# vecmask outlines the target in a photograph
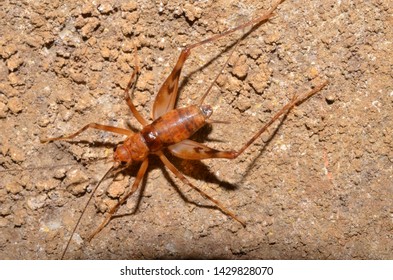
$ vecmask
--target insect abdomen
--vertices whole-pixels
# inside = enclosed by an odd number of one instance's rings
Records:
[[[155,152],[160,150],[164,147],[177,143],[188,138],[195,133],[195,132],[206,124],[206,120],[211,114],[211,108],[204,108],[196,106],[191,106],[173,110],[172,110],[163,115],[142,129],[141,133],[145,140],[151,152]]]

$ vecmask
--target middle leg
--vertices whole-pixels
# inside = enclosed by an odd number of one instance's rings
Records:
[[[228,216],[229,216],[238,222],[244,227],[246,226],[245,222],[239,218],[232,212],[226,208],[223,204],[206,193],[194,185],[176,168],[167,158],[162,152],[159,152],[158,155],[161,160],[170,171],[179,179],[185,184],[189,186],[198,192],[201,196],[215,204],[216,207],[221,211]]]
[[[121,198],[117,204],[110,209],[108,214],[104,221],[100,224],[100,226],[90,235],[91,236],[87,239],[89,243],[105,226],[109,223],[113,216],[122,204],[124,204],[131,195],[137,190],[140,183],[146,172],[148,165],[148,159],[146,158],[142,163],[136,176],[133,184],[130,191],[123,197]]]

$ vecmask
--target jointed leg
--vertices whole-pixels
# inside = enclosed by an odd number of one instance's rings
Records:
[[[295,95],[291,101],[286,105],[270,119],[270,121],[263,126],[239,151],[230,153],[234,154],[232,158],[236,158],[246,150],[262,133],[266,131],[268,127],[272,124],[279,118],[283,115],[284,115],[288,114],[293,107],[301,103],[319,91],[324,87],[327,85],[328,81],[324,81],[323,83],[308,92],[299,98]]]
[[[273,14],[274,11],[283,0],[277,0],[277,2],[267,11],[261,16],[238,26],[227,31],[191,45],[186,46],[181,53],[176,64],[174,68],[163,84],[158,93],[155,101],[153,105],[152,114],[152,118],[156,119],[164,114],[170,110],[173,109],[177,98],[178,90],[178,84],[181,71],[187,58],[190,54],[192,49],[196,48],[202,45],[210,43],[228,35],[237,31],[245,28],[250,26],[255,27],[269,19]]]
[[[137,110],[132,101],[129,95],[129,90],[133,87],[135,86],[135,80],[140,70],[139,68],[137,56],[137,50],[135,46],[134,50],[135,60],[135,68],[131,76],[126,88],[124,92],[126,102],[134,116],[138,121],[140,123],[144,126],[148,124],[147,122]]]
[[[244,228],[246,223],[239,218],[234,214],[234,213],[229,210],[217,200],[213,198],[192,184],[167,158],[164,154],[160,152],[158,154],[161,160],[170,171],[185,184],[189,185],[191,187],[199,193],[200,195],[214,203],[223,213],[231,217],[235,220],[239,222]]]
[[[245,151],[262,133],[266,131],[269,126],[282,116],[288,114],[293,107],[307,99],[320,90],[327,84],[327,80],[321,84],[313,89],[302,96],[298,98],[295,95],[292,100],[271,118],[269,122],[264,125],[240,150],[236,151],[222,151],[210,148],[200,143],[187,139],[175,144],[168,147],[169,151],[176,156],[180,158],[192,160],[199,160],[213,158],[222,158],[235,159]]]
[[[148,165],[148,159],[146,158],[142,163],[132,186],[131,190],[122,198],[120,200],[115,206],[111,208],[106,218],[105,219],[97,229],[91,235],[91,236],[87,239],[89,243],[94,237],[96,235],[109,223],[112,217],[116,212],[122,204],[124,204],[129,197],[137,190],[140,183],[147,169]]]
[[[90,123],[82,128],[76,132],[68,136],[57,137],[53,138],[41,139],[41,143],[45,143],[54,141],[63,140],[67,140],[72,139],[79,135],[81,133],[89,128],[106,131],[114,133],[121,134],[129,136],[133,134],[133,132],[129,130],[121,128],[105,125],[103,125],[95,123]]]
[[[161,87],[155,99],[152,110],[152,117],[154,120],[166,113],[174,108],[177,97],[180,76],[182,68],[187,58],[190,54],[190,50],[186,49],[181,52],[181,53],[176,64],[171,73],[167,78]]]

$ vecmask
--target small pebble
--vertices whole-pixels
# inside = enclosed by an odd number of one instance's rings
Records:
[[[127,2],[122,4],[121,6],[121,10],[124,11],[131,12],[135,10],[137,10],[137,3],[134,1],[127,1]]]
[[[329,105],[334,103],[336,99],[334,94],[330,93],[326,95],[325,99],[326,101]]]
[[[0,227],[6,227],[8,224],[8,219],[3,217],[0,217]]]
[[[20,86],[25,84],[25,83],[24,79],[16,74],[16,72],[11,72],[8,76],[9,83],[13,86]]]
[[[18,95],[18,90],[17,90],[8,84],[4,83],[0,83],[0,93],[1,93],[8,97],[13,97],[17,95]]]
[[[8,152],[11,157],[11,159],[15,162],[21,162],[25,160],[25,155],[22,149],[21,149],[16,146],[12,146],[9,148],[9,152]]]
[[[92,36],[92,32],[96,30],[100,25],[100,21],[96,18],[89,18],[87,23],[85,24],[81,30],[81,33],[84,38],[88,38]]]
[[[14,214],[13,222],[16,227],[21,227],[25,222],[27,214],[25,209],[19,209],[21,210],[16,210]]]
[[[0,206],[0,216],[7,216],[11,214],[11,208],[12,204],[10,203],[2,203]]]
[[[2,102],[0,102],[0,118],[6,118],[8,109],[9,109],[7,105]]]
[[[193,5],[189,3],[186,3],[184,6],[183,10],[186,18],[190,21],[193,22],[201,17],[202,13],[202,9]]]
[[[23,64],[23,60],[16,55],[14,56],[13,56],[7,60],[7,65],[8,69],[12,72],[16,70]]]
[[[108,2],[104,3],[103,3],[98,6],[98,9],[101,14],[108,14],[113,11],[113,6]]]
[[[43,207],[45,203],[47,196],[46,194],[42,194],[34,197],[31,197],[27,199],[27,206],[32,210],[36,210]]]
[[[40,192],[45,191],[47,191],[52,190],[56,188],[58,184],[58,181],[54,179],[50,179],[46,180],[41,180],[36,183],[36,187]]]
[[[125,192],[125,188],[123,183],[120,181],[116,181],[118,182],[113,182],[108,188],[107,192],[109,197],[114,198],[118,198]]]
[[[7,192],[14,194],[14,195],[17,194],[23,190],[23,188],[21,184],[15,181],[12,182],[6,185],[6,188]]]
[[[242,80],[247,76],[249,67],[248,67],[247,63],[246,59],[247,60],[246,56],[242,55],[237,61],[235,65],[232,70],[232,72],[238,79]]]
[[[76,196],[83,195],[86,191],[87,187],[89,184],[89,177],[82,171],[78,169],[73,169],[68,172],[67,171],[67,176],[64,182],[69,189],[72,194]]]
[[[20,113],[23,109],[23,105],[20,99],[21,98],[14,97],[12,98],[10,98],[8,102],[8,108],[15,114]]]
[[[318,69],[315,67],[311,67],[311,69],[310,67],[308,71],[307,75],[308,73],[308,78],[311,80],[316,78],[317,76],[318,78],[319,73]]]

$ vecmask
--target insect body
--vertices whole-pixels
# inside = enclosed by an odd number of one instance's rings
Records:
[[[170,145],[175,144],[187,139],[191,136],[198,130],[206,124],[206,120],[210,117],[213,112],[211,106],[207,105],[201,106],[193,106],[172,110],[157,119],[149,125],[143,128],[141,133],[150,151],[154,153]]]
[[[182,108],[175,108],[178,91],[179,79],[183,65],[193,49],[216,40],[229,34],[249,26],[254,27],[270,18],[273,12],[283,0],[279,0],[262,16],[208,39],[188,46],[182,51],[174,68],[157,94],[152,110],[153,121],[150,123],[141,116],[130,99],[129,92],[136,79],[139,70],[137,64],[125,91],[125,99],[130,109],[135,117],[143,127],[141,131],[137,133],[123,128],[91,123],[69,136],[45,139],[42,142],[72,139],[89,128],[102,130],[127,136],[123,143],[116,147],[113,157],[113,165],[106,173],[94,189],[69,239],[62,256],[66,253],[72,237],[91,198],[102,181],[112,172],[118,172],[133,164],[141,164],[131,188],[109,212],[105,219],[89,239],[91,239],[104,228],[118,209],[137,189],[146,172],[149,162],[149,154],[156,154],[166,167],[181,181],[195,190],[205,198],[210,201],[220,210],[244,226],[245,222],[238,217],[218,201],[191,183],[168,159],[164,153],[165,149],[177,157],[190,160],[199,160],[213,158],[221,158],[234,159],[240,155],[275,121],[287,113],[295,106],[322,89],[326,85],[326,81],[300,97],[294,96],[292,100],[282,108],[238,151],[220,151],[189,139],[197,130],[209,123],[217,122],[209,119],[213,112],[212,107],[203,103],[204,99],[211,88],[203,95],[198,105],[193,105]]]

